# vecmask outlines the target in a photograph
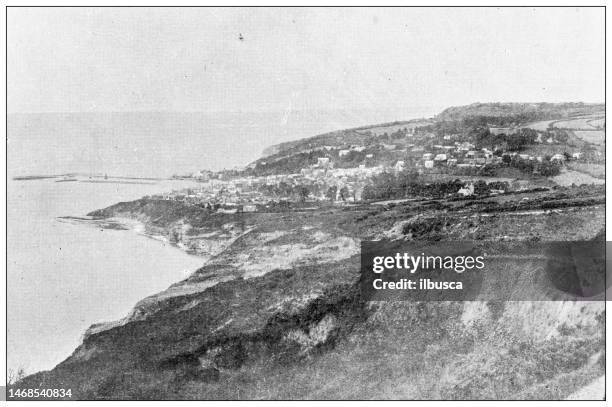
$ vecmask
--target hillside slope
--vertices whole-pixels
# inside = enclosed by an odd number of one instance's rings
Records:
[[[242,214],[212,214],[173,202],[146,200],[123,203],[91,214],[102,220],[132,218],[171,237],[173,230],[186,230],[179,242],[186,242],[200,236],[199,254],[211,256],[207,264],[187,279],[139,303],[128,317],[114,324],[93,327],[75,353],[51,371],[28,376],[17,387],[71,387],[76,398],[87,399],[379,399],[565,398],[603,373],[603,303],[533,302],[486,302],[372,303],[361,300],[356,284],[359,267],[358,240],[400,232],[399,237],[415,239],[535,239],[548,240],[593,238],[604,221],[603,190],[594,188],[573,195],[562,191],[526,205],[520,195],[508,197],[504,204],[492,206],[486,199],[473,201],[408,202],[386,207],[359,206],[318,211]],[[490,216],[472,217],[485,209]]]

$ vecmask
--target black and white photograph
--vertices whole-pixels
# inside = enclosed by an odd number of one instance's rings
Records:
[[[5,6],[6,119],[5,229],[6,273],[6,384],[3,400],[121,401],[310,400],[342,401],[427,400],[606,400],[606,6],[333,6],[124,6],[102,3],[89,6]]]

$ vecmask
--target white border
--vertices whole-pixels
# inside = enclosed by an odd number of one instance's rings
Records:
[[[341,0],[329,1],[313,0],[309,1],[281,0],[256,1],[252,0],[237,0],[232,2],[183,0],[179,2],[153,0],[145,1],[96,0],[76,1],[59,0],[53,1],[25,1],[2,1],[1,17],[2,25],[0,37],[3,47],[1,68],[3,92],[6,96],[6,51],[5,36],[6,6],[211,6],[364,6],[517,6],[606,6],[606,1],[590,1],[544,0],[523,2],[517,1],[505,1],[495,4],[485,0],[473,0],[469,1],[447,0],[414,1],[410,0],[388,0],[380,4],[357,0]],[[273,405],[308,405],[315,404],[319,406],[337,405],[368,406],[378,405],[382,402],[352,402],[348,401],[328,402],[287,402],[255,401],[236,402],[220,401],[205,403],[211,406],[227,406],[244,405],[261,407]],[[3,329],[0,338],[0,366],[0,383],[6,382],[6,357],[5,353],[6,345],[5,329],[6,325],[6,305],[4,297],[0,304],[0,319]],[[469,401],[441,402],[440,403],[469,407],[478,404],[511,406],[520,405],[555,406],[560,402],[490,401],[477,402]],[[6,173],[4,159],[1,167],[2,177],[2,193],[3,197],[0,201],[0,208],[3,214],[0,222],[3,232],[6,232]],[[56,405],[79,405],[96,406],[114,404],[122,405],[135,402],[105,402],[52,402]],[[612,343],[612,308],[606,317],[607,329],[607,343]],[[612,395],[612,387],[610,383],[612,376],[611,370],[612,362],[608,362],[606,376],[606,394]],[[410,403],[411,406],[432,406],[433,401],[411,402],[390,401],[384,403],[397,405]],[[6,128],[6,97],[1,98],[2,113],[1,118],[3,134]],[[1,238],[3,247],[2,254],[2,269],[6,263],[6,234],[2,233]],[[180,402],[155,402],[155,405],[193,405],[192,402],[182,401]],[[612,40],[607,29],[606,40],[606,54],[612,56],[611,48]],[[582,406],[585,402],[577,401],[575,402],[563,402],[563,406]],[[606,189],[606,200],[612,203],[612,189]],[[0,156],[6,158],[6,143],[2,142]],[[606,172],[612,174],[612,164],[608,159],[606,163]],[[5,278],[0,278],[0,292],[5,292]],[[612,95],[610,81],[606,82],[606,95]],[[606,224],[612,225],[610,214],[606,207]],[[612,240],[612,232],[609,226],[606,235],[607,240]],[[606,157],[612,157],[609,144],[606,144]],[[26,403],[36,406],[49,403],[42,401]],[[588,405],[606,405],[606,402],[592,402]],[[612,78],[609,74],[610,68],[608,63],[605,76]]]

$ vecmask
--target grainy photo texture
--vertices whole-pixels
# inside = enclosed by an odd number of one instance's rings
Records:
[[[605,396],[605,9],[601,7],[396,7],[392,8],[192,7],[11,7],[7,8],[7,400],[602,400]]]

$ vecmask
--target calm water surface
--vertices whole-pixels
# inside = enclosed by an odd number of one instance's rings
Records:
[[[56,217],[66,215],[81,216],[93,210],[105,207],[120,201],[132,200],[151,193],[170,190],[188,184],[175,181],[163,181],[152,185],[104,183],[66,182],[57,183],[53,180],[19,181],[8,180],[8,321],[8,368],[24,367],[28,373],[51,368],[68,356],[79,345],[82,334],[92,323],[117,319],[125,316],[134,304],[146,296],[157,292],[182,279],[203,264],[203,260],[189,255],[170,245],[138,235],[132,231],[104,230],[92,226],[59,222]]]

